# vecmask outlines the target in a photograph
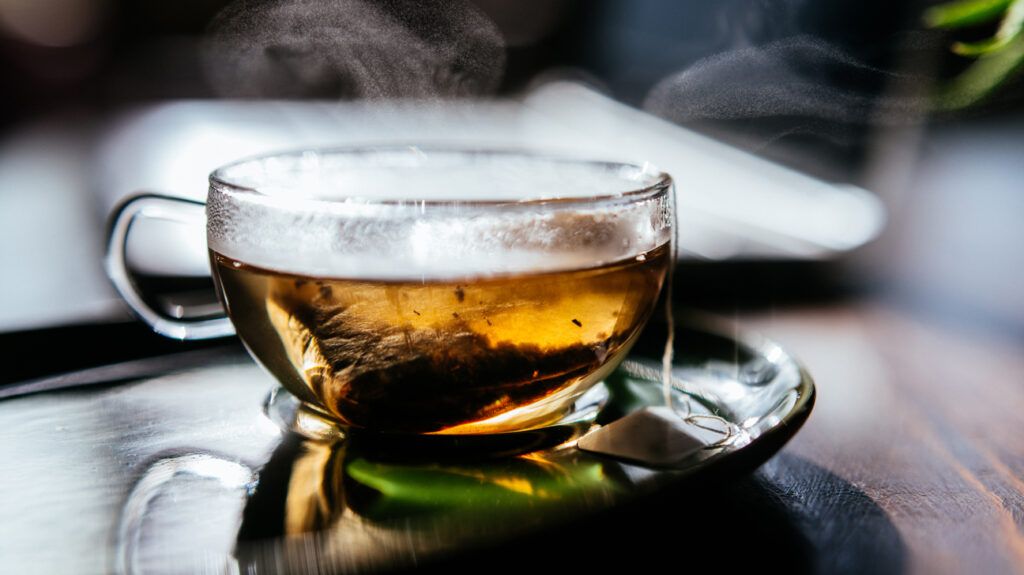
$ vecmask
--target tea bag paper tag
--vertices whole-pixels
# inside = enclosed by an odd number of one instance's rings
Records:
[[[719,442],[728,435],[728,431],[711,429],[696,425],[685,420],[668,407],[660,406],[641,409],[594,431],[579,440],[577,446],[584,451],[627,460],[654,467],[666,467],[680,462],[697,451],[711,444]]]

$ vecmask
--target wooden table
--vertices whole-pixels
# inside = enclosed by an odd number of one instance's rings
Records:
[[[973,332],[958,325],[918,317],[898,306],[867,299],[827,305],[738,314],[737,324],[775,338],[803,360],[816,379],[819,393],[814,414],[792,443],[756,474],[755,482],[783,507],[811,548],[811,563],[822,572],[1007,573],[1024,571],[1024,355],[1016,342],[986,333]]]

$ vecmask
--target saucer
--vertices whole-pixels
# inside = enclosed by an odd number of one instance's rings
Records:
[[[286,392],[270,397],[268,415],[291,432],[265,468],[282,480],[264,479],[247,504],[235,554],[241,571],[316,563],[318,570],[343,573],[406,567],[461,557],[465,551],[520,539],[527,533],[555,533],[642,498],[706,481],[720,481],[746,474],[775,454],[800,428],[812,409],[815,391],[811,378],[795,359],[773,342],[757,337],[737,339],[701,328],[677,328],[669,407],[665,406],[658,331],[655,325],[601,388],[584,397],[561,423],[546,428],[482,437],[394,437],[357,433],[333,442],[319,430],[304,429],[302,411]],[[498,454],[483,447],[497,438]]]
[[[279,386],[270,392],[263,408],[268,418],[285,431],[295,432],[310,440],[327,442],[342,441],[355,434],[361,444],[396,459],[427,460],[491,459],[576,448],[587,454],[685,475],[752,456],[755,466],[777,451],[802,424],[814,403],[814,387],[811,379],[794,358],[773,342],[752,335],[739,340],[705,329],[687,327],[676,329],[671,375],[667,382],[658,334],[655,326],[610,376],[584,394],[560,420],[545,426],[507,433],[470,435],[423,434],[379,434],[358,430],[344,430]]]
[[[511,549],[526,534],[537,544],[565,545],[570,533],[586,538],[617,525],[606,516],[642,500],[656,500],[745,475],[770,458],[795,434],[811,412],[815,392],[811,379],[794,358],[773,342],[757,337],[734,338],[681,318],[676,332],[670,396],[673,407],[666,412],[660,357],[665,335],[658,325],[649,325],[625,362],[606,382],[607,400],[579,404],[574,434],[528,446],[517,436],[503,455],[469,449],[438,456],[429,449],[396,449],[361,435],[338,441],[314,440],[274,424],[260,406],[276,382],[235,346],[139,360],[6,386],[0,406],[0,425],[17,430],[19,441],[4,442],[0,458],[8,464],[5,505],[12,508],[21,549],[47,548],[57,516],[78,518],[59,534],[65,553],[46,553],[45,570],[83,572],[147,572],[147,566],[198,565],[220,572],[345,572],[392,569],[462,559],[483,548]],[[7,556],[9,565],[39,565],[40,555]]]

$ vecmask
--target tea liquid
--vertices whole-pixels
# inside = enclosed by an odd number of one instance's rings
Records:
[[[669,263],[669,248],[665,245],[635,257],[594,268],[493,277],[406,281],[312,277],[268,270],[212,252],[220,292],[241,338],[255,355],[289,390],[347,425],[396,432],[484,433],[544,424],[553,410],[536,408],[558,402],[569,404],[579,390],[604,377],[624,355],[655,306]]]

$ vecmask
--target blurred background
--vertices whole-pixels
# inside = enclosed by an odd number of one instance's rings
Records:
[[[960,326],[1017,338],[1024,336],[1024,229],[1017,221],[1024,213],[1024,96],[1019,75],[1023,39],[1005,1],[963,3],[781,0],[565,0],[416,2],[395,0],[186,0],[164,4],[108,0],[1,0],[0,10],[0,209],[0,327],[3,331],[126,316],[101,267],[108,213],[125,195],[145,191],[203,198],[206,174],[220,163],[261,151],[310,145],[426,140],[511,144],[653,161],[676,176],[680,193],[681,267],[675,297],[697,307],[773,306],[867,293]]]

